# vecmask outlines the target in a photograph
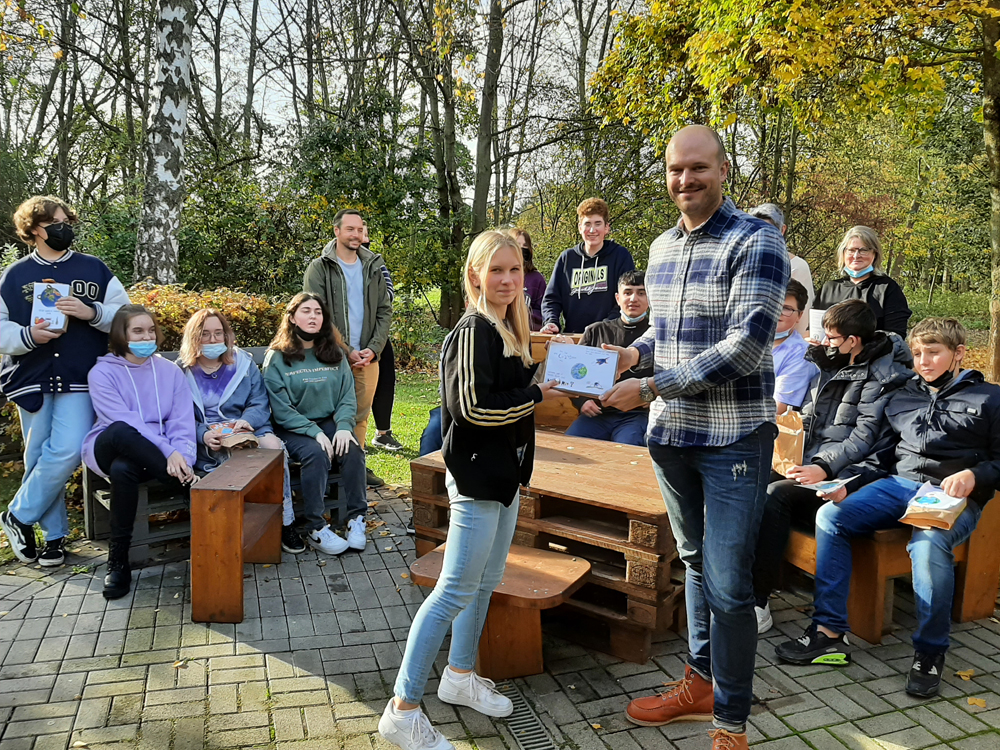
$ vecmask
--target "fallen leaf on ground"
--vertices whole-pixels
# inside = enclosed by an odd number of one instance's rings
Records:
[[[959,677],[965,681],[970,681],[972,676],[976,673],[974,669],[964,670],[958,671],[954,674]]]
[[[385,546],[385,551],[390,551],[394,548],[391,546],[387,546],[386,548]]]
[[[602,729],[602,725],[600,724],[595,723],[591,725],[593,729],[597,730],[598,729]]]
[[[326,566],[326,561],[322,560],[318,560],[317,562],[317,566],[322,567]]]
[[[82,748],[89,747],[88,743],[81,741],[77,740],[79,741],[74,742],[72,746],[74,748]]]
[[[970,697],[967,704],[977,706],[981,708],[986,708],[987,705],[985,699],[979,698]]]
[[[173,663],[173,667],[176,669],[186,669],[187,667],[188,658],[183,658]]]
[[[173,597],[174,599],[178,599],[180,595],[179,593],[175,593]]]
[[[272,567],[272,564],[265,564],[261,567],[265,568],[269,568]]]
[[[408,573],[402,573],[400,578],[407,579],[410,577]]]
[[[577,689],[576,688],[576,686],[571,684],[571,685],[566,686],[570,689],[573,690]]]
[[[377,506],[379,503],[378,499],[377,501],[372,501],[367,504],[369,508],[373,508]]]

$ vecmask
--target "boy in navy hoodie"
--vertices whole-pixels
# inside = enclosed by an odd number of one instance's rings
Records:
[[[928,318],[917,324],[908,336],[917,374],[892,394],[884,408],[880,432],[869,459],[890,474],[845,497],[835,493],[816,517],[817,564],[813,622],[801,638],[777,646],[776,653],[784,661],[796,664],[822,663],[849,664],[847,602],[851,571],[851,538],[880,529],[897,528],[908,502],[926,481],[952,496],[967,499],[967,504],[950,529],[914,528],[907,549],[911,559],[917,626],[912,637],[915,653],[905,686],[907,694],[930,698],[939,690],[950,633],[950,616],[954,591],[954,548],[965,542],[974,531],[984,507],[1000,484],[1000,386],[986,382],[980,371],[959,369],[965,353],[966,331],[956,319]]]
[[[65,484],[80,463],[82,442],[95,421],[86,379],[97,358],[108,351],[108,331],[116,311],[130,301],[121,283],[100,259],[71,250],[77,216],[69,205],[53,196],[35,196],[20,204],[13,217],[18,236],[34,250],[8,267],[0,277],[0,353],[4,354],[0,371],[0,390],[17,405],[24,442],[24,473],[20,488],[0,518],[0,527],[6,534],[15,555],[24,562],[53,567],[64,563],[64,542],[69,529],[64,496]],[[49,280],[70,286],[70,296],[60,298],[54,306],[68,317],[65,332],[48,331],[48,323],[33,324],[31,316],[35,282]],[[38,553],[33,526],[39,524],[47,544]]]
[[[634,260],[628,250],[606,237],[610,229],[608,205],[603,199],[589,197],[577,207],[578,229],[583,241],[561,254],[555,265],[542,300],[543,333],[581,333],[590,324],[613,317],[617,317],[619,308],[615,297],[617,280],[626,272],[636,270]]]

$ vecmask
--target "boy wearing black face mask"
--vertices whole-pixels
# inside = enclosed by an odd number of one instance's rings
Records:
[[[817,558],[814,622],[803,638],[777,647],[780,658],[795,664],[811,663],[828,644],[845,642],[842,634],[847,631],[847,600],[851,569],[851,538],[880,529],[897,528],[908,502],[924,482],[930,482],[954,497],[967,498],[967,506],[950,529],[914,529],[908,551],[910,555],[918,625],[912,636],[915,654],[905,687],[908,694],[926,698],[938,694],[949,639],[951,606],[954,592],[953,549],[967,540],[974,530],[984,507],[1000,484],[1000,387],[987,382],[979,371],[959,369],[965,353],[966,331],[955,319],[927,318],[909,333],[917,375],[892,394],[886,405],[873,457],[888,476],[865,486],[842,502],[823,506],[816,518]]]
[[[822,322],[827,338],[826,346],[811,346],[804,357],[819,367],[819,377],[814,379],[802,410],[805,437],[803,454],[804,465],[791,468],[784,478],[775,473],[767,490],[767,497],[757,544],[753,575],[759,633],[766,632],[773,624],[768,605],[769,594],[776,588],[792,522],[810,527],[817,509],[828,500],[838,500],[882,475],[864,461],[877,438],[882,412],[890,395],[912,376],[910,352],[905,342],[896,333],[877,331],[875,313],[862,300],[849,300],[834,305],[825,312]],[[853,477],[851,482],[831,496],[819,496],[800,485]]]
[[[18,559],[51,567],[64,563],[64,540],[68,532],[68,520],[63,487],[80,463],[81,444],[95,421],[88,390],[87,375],[98,357],[108,352],[108,331],[115,314],[129,299],[121,283],[100,259],[71,250],[77,216],[69,205],[53,196],[34,196],[20,205],[12,218],[19,237],[34,250],[8,267],[0,278],[0,389],[17,406],[25,445],[23,482],[8,508],[0,516],[0,525]],[[48,279],[69,286],[71,296],[60,298],[54,306],[68,317],[65,332],[50,331],[47,323],[35,324],[31,318],[34,284]],[[40,553],[37,549],[33,525],[39,524],[47,544]]]

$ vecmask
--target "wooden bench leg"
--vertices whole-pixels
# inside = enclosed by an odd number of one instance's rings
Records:
[[[997,534],[1000,530],[1000,500],[994,498],[985,508],[976,529],[969,540],[966,560],[958,564],[955,571],[955,589],[952,616],[956,622],[965,622],[993,616],[1000,580],[1000,546],[997,542]]]
[[[877,644],[881,642],[886,614],[887,579],[882,569],[878,546],[874,541],[866,539],[855,539],[852,546],[852,573],[848,603],[848,618],[851,631],[857,636],[870,643]]]
[[[196,486],[192,492],[191,505],[191,577],[192,621],[200,622],[240,623],[244,619],[242,534],[243,524],[242,499],[238,494],[224,491],[199,490]]]
[[[495,681],[538,674],[544,671],[542,645],[541,610],[508,606],[492,601],[480,641],[476,670],[479,674]]]

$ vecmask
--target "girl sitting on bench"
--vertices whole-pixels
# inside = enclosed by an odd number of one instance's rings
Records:
[[[289,456],[301,464],[301,482],[309,544],[324,553],[337,555],[349,548],[364,550],[366,543],[366,480],[364,455],[354,435],[356,404],[353,375],[345,356],[344,343],[318,295],[304,292],[295,296],[288,304],[278,332],[272,341],[263,366],[264,383],[269,395],[276,435],[285,443]],[[333,533],[323,515],[330,471],[334,461],[338,464],[342,479],[340,488],[347,497],[347,540]]]
[[[419,709],[426,683],[447,631],[452,631],[449,665],[442,672],[437,695],[445,703],[468,706],[488,716],[506,717],[514,710],[511,701],[473,671],[492,592],[502,579],[518,515],[519,486],[528,484],[532,472],[534,449],[534,404],[561,394],[553,389],[557,381],[531,386],[534,369],[530,349],[530,318],[523,291],[523,259],[520,245],[509,235],[487,230],[473,240],[462,276],[469,308],[445,342],[441,361],[443,448],[450,508],[450,520],[442,570],[434,589],[421,606],[412,623],[394,691],[379,722],[380,735],[403,750],[448,750],[453,747]]]
[[[129,551],[137,507],[140,482],[155,479],[179,490],[197,480],[192,468],[196,460],[195,429],[192,397],[182,372],[175,364],[155,353],[162,336],[154,314],[141,305],[130,304],[120,308],[112,321],[109,337],[109,353],[98,359],[88,378],[91,397],[97,419],[95,426],[85,438],[82,451],[84,461],[90,469],[111,481],[110,523],[111,536],[107,575],[104,582],[103,596],[107,599],[117,599],[129,594],[131,579]]]
[[[186,324],[177,362],[186,375],[193,396],[198,450],[195,468],[202,475],[214,470],[230,457],[230,450],[222,445],[222,433],[211,426],[230,422],[234,430],[254,434],[260,448],[284,451],[284,444],[274,435],[268,396],[260,370],[249,353],[235,346],[235,337],[230,323],[219,310],[206,308],[196,312]],[[305,544],[293,528],[294,516],[286,456],[284,472],[282,548],[293,555],[305,551]]]

